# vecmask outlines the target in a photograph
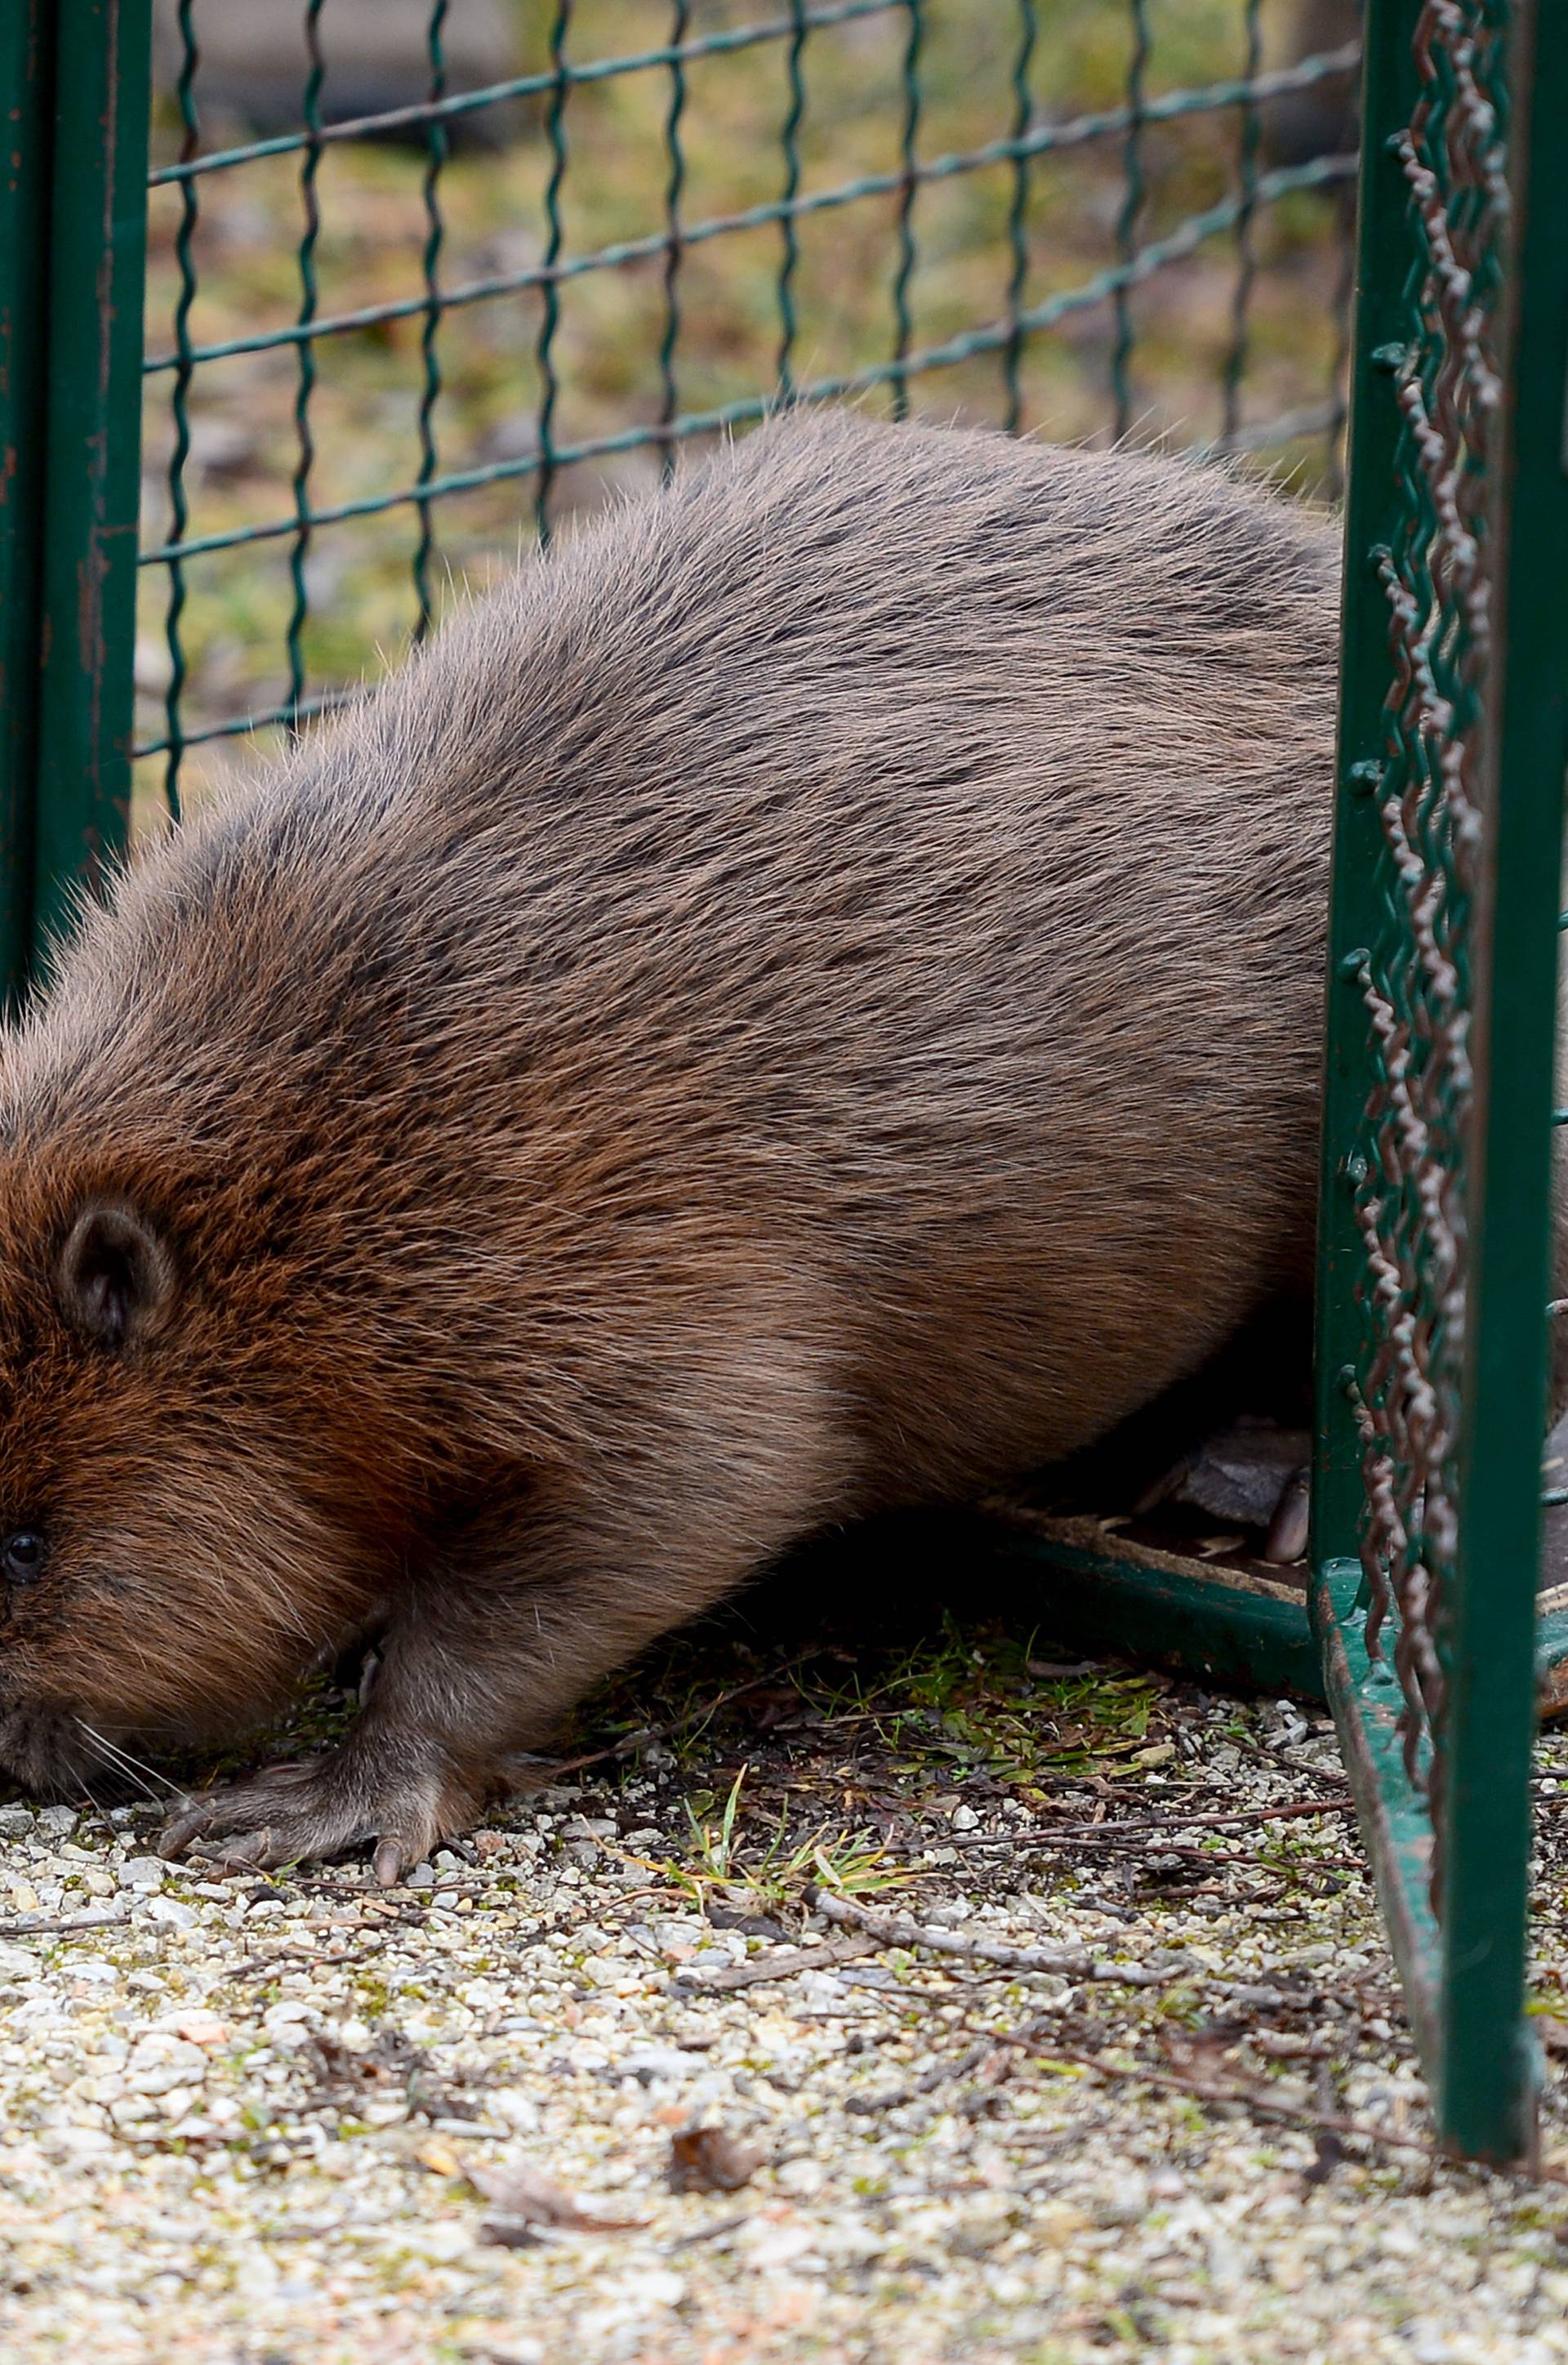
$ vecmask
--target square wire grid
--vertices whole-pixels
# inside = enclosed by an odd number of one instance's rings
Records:
[[[307,723],[432,622],[453,572],[480,577],[566,514],[669,467],[680,444],[745,425],[782,398],[837,396],[1067,437],[1126,434],[1263,457],[1316,490],[1338,490],[1348,294],[1355,39],[1301,58],[1302,0],[1102,0],[1062,13],[1023,0],[793,0],[769,16],[718,0],[564,0],[518,12],[520,72],[477,89],[449,88],[450,0],[431,0],[419,103],[348,123],[323,118],[335,0],[300,0],[298,128],[262,140],[205,118],[201,38],[225,0],[168,0],[177,60],[161,103],[152,186],[139,681],[140,785],[174,813],[210,745]],[[624,35],[660,15],[662,39],[632,47]],[[489,125],[493,144],[469,148],[457,136]]]

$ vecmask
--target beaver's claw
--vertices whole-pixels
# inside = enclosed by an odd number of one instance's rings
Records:
[[[441,1840],[471,1820],[476,1803],[470,1790],[448,1771],[425,1767],[376,1782],[349,1750],[267,1767],[249,1780],[186,1799],[158,1838],[159,1854],[174,1857],[199,1842],[202,1853],[224,1866],[274,1868],[375,1843],[374,1869],[378,1883],[393,1886]]]

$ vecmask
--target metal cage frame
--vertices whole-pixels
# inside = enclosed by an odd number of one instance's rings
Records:
[[[1568,535],[1568,251],[1542,164],[1568,102],[1568,14],[1551,0],[1372,0],[1363,102],[1319,1266],[1317,1444],[1308,1581],[1194,1563],[1076,1520],[976,1516],[972,1550],[1047,1564],[1058,1631],[1327,1698],[1337,1721],[1445,2143],[1499,2162],[1530,2155],[1537,2072],[1524,2014],[1530,1738],[1542,1682],[1568,1653],[1568,1592],[1539,1601],[1562,795],[1568,763],[1568,606],[1559,586]],[[152,0],[15,0],[0,20],[0,95],[9,122],[0,193],[0,989],[16,994],[128,837],[131,772]],[[783,197],[758,212],[783,233],[781,385],[792,396],[889,385],[982,349],[1000,357],[1016,426],[1019,341],[1072,309],[1076,296],[1028,303],[1018,237],[1027,159],[1087,132],[1034,124],[1026,103],[1032,0],[1020,0],[1019,113],[985,158],[1017,173],[1008,315],[943,351],[911,344],[908,209],[922,178],[975,163],[918,155],[921,0],[795,1],[766,34],[799,50],[812,25],[902,6],[908,25],[900,167],[882,190],[904,207],[894,351],[884,364],[799,385],[792,362],[790,241],[804,212],[881,187],[872,180],[803,197],[791,147]],[[587,450],[655,445],[757,417],[778,390],[689,413],[678,408],[671,309],[657,419],[580,449],[554,432],[552,347],[556,292],[572,271],[556,210],[569,86],[561,4],[548,70],[501,89],[543,99],[555,166],[543,259],[509,283],[540,292],[545,395],[538,451],[491,473],[531,479],[543,524],[554,467]],[[1136,243],[1138,189],[1130,180],[1116,262],[1082,297],[1118,308],[1117,383],[1126,411],[1126,297],[1185,238],[1239,231],[1244,321],[1247,223],[1271,196],[1333,175],[1261,171],[1256,140],[1258,0],[1246,0],[1251,79],[1180,100],[1244,111],[1241,196],[1153,245]],[[667,225],[646,247],[673,275],[685,242],[730,229],[682,221],[679,129],[684,66],[705,50],[678,6],[670,43],[641,59],[671,73]],[[200,550],[177,506],[174,539],[140,558],[168,570],[175,686],[159,753],[178,771],[181,570]],[[429,620],[430,504],[450,491],[429,432],[430,344],[420,478],[397,493],[424,521],[414,569],[421,625]],[[1142,123],[1143,0],[1130,0],[1137,39],[1127,106],[1105,124],[1136,172]],[[450,118],[485,97],[444,95],[433,0],[431,99],[419,109],[438,174]],[[309,717],[295,629],[285,703],[211,734]],[[150,366],[173,373],[177,415],[201,359],[180,312],[176,347]],[[250,150],[319,155],[332,137],[308,97],[301,131]],[[320,523],[299,476],[294,517],[254,530],[293,538],[297,563]],[[159,179],[180,185],[188,232],[203,159],[191,140]],[[308,305],[287,339],[302,361],[333,327]],[[1386,1130],[1413,1074],[1426,1130]],[[414,313],[440,308],[435,239]],[[179,103],[191,135],[189,42]]]

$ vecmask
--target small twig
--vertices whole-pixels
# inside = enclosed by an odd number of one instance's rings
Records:
[[[1151,1860],[1174,1858],[1216,1867],[1242,1866],[1274,1871],[1282,1868],[1255,1849],[1233,1848],[1222,1853],[1199,1846],[1180,1844],[1148,1834],[1124,1834],[1119,1827],[1107,1824],[1036,1843],[1056,1855],[1133,1853]],[[1319,1853],[1300,1859],[1289,1868],[1310,1872],[1318,1868],[1365,1871],[1363,1859]]]
[[[991,1963],[1010,1970],[1058,1973],[1074,1978],[1134,1986],[1166,1984],[1170,1975],[1137,1966],[1125,1966],[1094,1959],[1086,1948],[1031,1948],[918,1924],[902,1917],[876,1913],[850,1900],[815,1889],[807,1894],[811,1908],[833,1922],[864,1931],[884,1946],[916,1948]]]
[[[668,2255],[672,2256],[702,2243],[718,2239],[738,2229],[749,2222],[747,2214],[740,2214],[718,2221],[711,2225],[699,2228],[681,2236],[669,2246]]]
[[[1254,1810],[1215,1811],[1176,1810],[1168,1815],[1131,1818],[1091,1825],[1085,1821],[1067,1824],[1022,1826],[989,1833],[957,1833],[940,1834],[941,1844],[958,1847],[1079,1844],[1085,1840],[1114,1839],[1119,1836],[1147,1835],[1188,1827],[1221,1828],[1248,1825],[1262,1821],[1334,1813],[1353,1813],[1353,1799],[1345,1799],[1298,1800]]]
[[[318,1964],[326,1968],[354,1965],[375,1956],[383,1951],[386,1941],[384,1929],[367,1936],[361,1945],[339,1954],[327,1954],[292,1946],[267,1956],[246,1956],[223,1976],[235,1979],[274,1977],[285,1972],[291,1964],[304,1963]]]
[[[706,1992],[731,1991],[766,1981],[790,1978],[804,1970],[858,1958],[876,1951],[878,1942],[872,1937],[846,1938],[827,1941],[815,1946],[785,1949],[740,1964],[705,1971],[700,1967],[684,1967],[678,1974],[678,1982]]]
[[[956,2059],[939,2059],[910,2085],[876,2093],[850,2096],[844,2106],[851,2115],[873,2116],[926,2096],[946,2082],[967,2075],[1000,2049],[993,2044],[984,2043],[975,2046]]]
[[[1244,1810],[1213,1810],[1176,1809],[1167,1815],[1130,1818],[1103,1825],[1100,1829],[1126,1833],[1150,1832],[1200,1825],[1209,1829],[1249,1825],[1259,1821],[1333,1813],[1348,1814],[1354,1811],[1354,1800],[1348,1795],[1342,1798],[1300,1799]]]
[[[61,1919],[37,1914],[27,1914],[0,1922],[0,1938],[39,1935],[70,1935],[116,1925],[129,1920],[131,1910],[129,1901],[87,1910],[79,1914]]]

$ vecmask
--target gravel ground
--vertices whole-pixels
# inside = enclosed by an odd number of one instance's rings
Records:
[[[912,2359],[1439,2360],[1568,2359],[1568,2125],[1554,2074],[1541,2180],[1506,2180],[1439,2163],[1327,1723],[1292,1703],[1220,1698],[1115,1665],[1066,1664],[993,1629],[949,1630],[939,1645],[800,1648],[780,1674],[755,1638],[678,1653],[597,1718],[600,1754],[383,1896],[353,1864],[264,1879],[154,1857],[154,1810],[0,1807],[0,2352],[6,2359],[209,2360],[223,2365],[591,2360]],[[1539,1997],[1550,2046],[1567,1956],[1554,1808],[1568,1746],[1543,1742]]]

